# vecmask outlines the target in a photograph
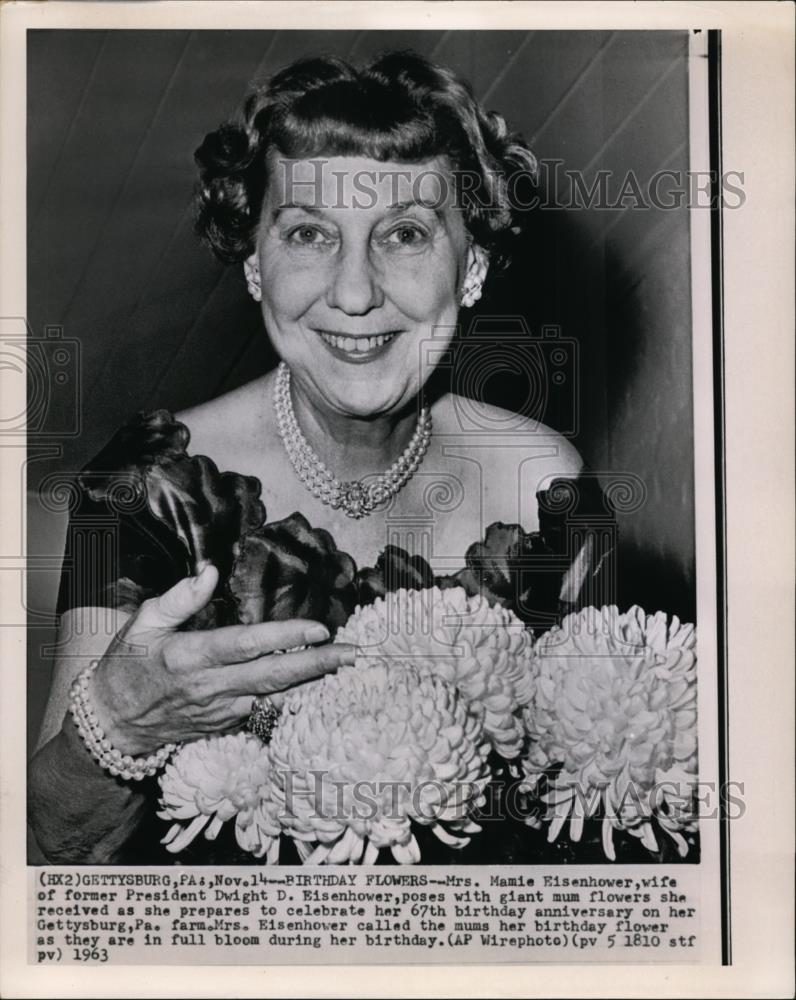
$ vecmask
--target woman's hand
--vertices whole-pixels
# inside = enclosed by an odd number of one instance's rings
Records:
[[[290,653],[273,652],[297,646],[323,642],[330,636],[322,624],[303,619],[180,633],[177,628],[209,603],[217,582],[217,570],[208,564],[196,577],[186,578],[159,597],[145,601],[111,644],[93,675],[90,698],[105,735],[116,748],[130,755],[149,753],[165,743],[187,741],[238,727],[249,715],[254,696],[282,692],[354,661],[354,648],[337,643]]]

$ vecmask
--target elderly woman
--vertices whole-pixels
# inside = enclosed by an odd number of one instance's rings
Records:
[[[357,605],[399,586],[461,585],[511,606],[528,624],[551,623],[557,611],[575,604],[595,562],[589,541],[572,550],[562,513],[586,502],[583,488],[562,505],[553,484],[576,483],[582,463],[573,446],[548,427],[479,405],[479,427],[468,429],[456,388],[428,378],[450,345],[461,311],[476,303],[489,273],[508,259],[522,220],[511,204],[509,179],[534,171],[533,155],[499,115],[481,110],[465,83],[415,55],[398,52],[359,70],[337,59],[304,60],[279,73],[247,100],[240,120],[208,135],[199,150],[198,226],[217,256],[242,267],[279,361],[278,368],[225,395],[174,416],[161,410],[132,420],[83,471],[70,527],[59,602],[61,654],[31,774],[31,821],[43,860],[55,863],[132,861],[159,857],[152,822],[157,773],[176,743],[244,727],[254,706],[259,723],[269,724],[286,691],[354,659],[351,647],[326,642]],[[85,533],[96,524],[110,525],[110,558]],[[112,617],[112,641],[97,634],[98,609]],[[510,415],[511,448],[493,446]],[[434,502],[435,485],[451,502]]]

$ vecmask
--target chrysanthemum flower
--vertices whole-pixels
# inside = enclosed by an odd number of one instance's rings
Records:
[[[161,793],[159,818],[174,821],[162,842],[172,854],[184,850],[203,829],[206,839],[213,840],[225,822],[234,818],[236,839],[240,847],[258,857],[266,856],[268,864],[278,861],[279,829],[275,807],[270,798],[270,768],[267,748],[255,735],[241,732],[233,735],[207,738],[184,745],[171,760],[160,779]]]
[[[533,639],[517,616],[500,605],[491,606],[481,595],[469,597],[463,587],[441,589],[435,587],[423,590],[397,590],[367,606],[359,607],[336,636],[336,641],[350,643],[361,648],[362,656],[360,663],[380,660],[410,662],[423,674],[441,677],[455,687],[465,699],[470,713],[480,720],[494,749],[507,761],[516,758],[521,752],[524,735],[520,711],[530,700],[533,689]]]
[[[411,823],[427,824],[445,844],[463,847],[480,828],[469,819],[473,808],[480,804],[489,773],[486,761],[488,747],[480,721],[469,715],[459,694],[441,679],[421,676],[412,666],[375,664],[345,668],[291,694],[270,744],[271,776],[282,828],[295,840],[304,863],[374,863],[380,850],[388,847],[398,863],[417,863],[421,856]]]
[[[536,653],[538,671],[534,699],[524,712],[525,727],[533,743],[522,763],[527,790],[535,789],[543,772],[560,767],[542,798],[550,808],[549,842],[555,840],[568,819],[571,840],[579,841],[585,819],[603,808],[603,846],[606,856],[615,861],[613,832],[620,829],[640,838],[649,851],[658,851],[654,825],[673,838],[681,857],[689,850],[683,832],[697,829],[692,798],[697,777],[696,684],[695,627],[661,613],[648,615],[638,606],[621,615],[614,606],[574,613],[538,640]]]

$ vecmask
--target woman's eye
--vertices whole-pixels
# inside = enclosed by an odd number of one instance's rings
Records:
[[[299,246],[304,246],[325,245],[331,242],[327,234],[317,227],[312,225],[305,224],[295,228],[288,233],[288,241]]]
[[[382,241],[390,247],[399,247],[415,248],[425,243],[428,238],[428,234],[424,230],[417,226],[411,225],[400,225],[389,232]]]

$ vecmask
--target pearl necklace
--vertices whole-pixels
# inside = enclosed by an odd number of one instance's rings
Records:
[[[413,436],[402,454],[387,471],[379,475],[370,484],[360,480],[342,482],[335,478],[311,447],[298,426],[293,407],[290,388],[291,374],[288,365],[282,361],[278,368],[274,392],[274,405],[279,433],[289,458],[299,478],[313,495],[334,509],[341,509],[350,517],[358,519],[371,513],[374,508],[398,493],[416,471],[423,459],[431,437],[432,422],[429,408],[424,402]]]

